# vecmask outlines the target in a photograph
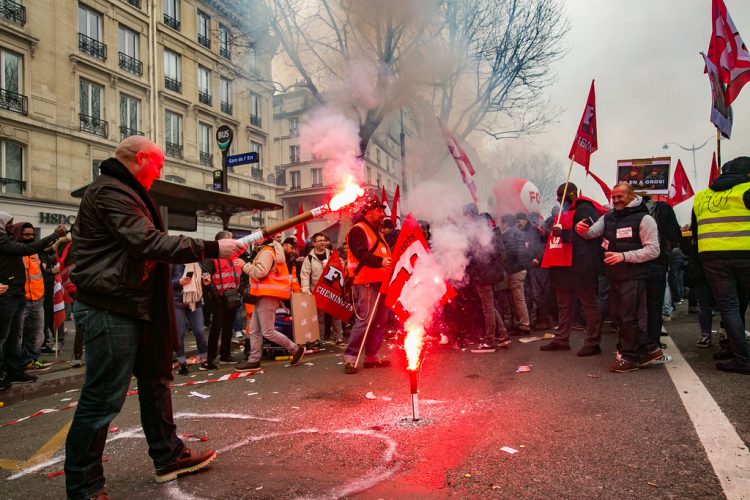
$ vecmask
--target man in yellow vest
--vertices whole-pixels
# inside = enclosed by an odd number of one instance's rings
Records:
[[[697,241],[700,260],[715,297],[734,359],[716,365],[717,370],[750,375],[750,346],[745,335],[744,315],[750,293],[750,157],[739,157],[723,165],[722,173],[709,188],[702,190],[695,196],[693,211],[693,236]]]
[[[41,260],[38,253],[23,257],[26,278],[24,288],[26,303],[23,319],[21,353],[21,359],[26,368],[35,372],[49,370],[50,366],[38,360],[42,344],[44,340],[44,304],[45,288]],[[21,225],[20,241],[25,244],[33,243],[36,238],[34,227],[31,223],[26,222]]]
[[[235,370],[239,372],[251,371],[260,368],[260,362],[263,337],[287,349],[292,357],[290,364],[294,366],[299,364],[306,351],[306,347],[298,345],[282,333],[275,330],[276,311],[282,305],[282,301],[290,298],[292,287],[292,276],[287,266],[285,254],[281,244],[273,238],[265,241],[252,262],[242,263],[242,271],[250,276],[250,293],[256,300],[251,319],[250,330],[250,346],[249,357],[243,362],[235,366]]]
[[[346,374],[353,374],[357,372],[355,364],[360,349],[365,348],[365,368],[384,367],[390,366],[390,361],[378,358],[378,352],[383,341],[387,319],[387,309],[382,305],[375,313],[365,346],[361,346],[369,319],[372,314],[382,282],[389,278],[388,272],[391,262],[390,248],[381,235],[380,228],[385,217],[384,206],[375,195],[368,195],[364,205],[362,218],[350,230],[346,238],[348,246],[347,274],[352,283],[352,299],[354,303],[355,321],[344,356]]]

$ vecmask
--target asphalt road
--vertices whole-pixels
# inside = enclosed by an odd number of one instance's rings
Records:
[[[673,363],[624,374],[607,373],[617,341],[612,334],[604,334],[604,355],[578,359],[574,352],[582,343],[581,334],[575,334],[572,352],[539,352],[541,342],[515,343],[508,349],[490,355],[440,349],[429,354],[420,378],[421,421],[412,422],[408,379],[403,368],[361,370],[357,375],[344,375],[340,348],[307,356],[300,367],[287,367],[285,362],[264,363],[264,372],[235,380],[174,388],[173,398],[179,433],[206,437],[205,442],[188,442],[194,449],[216,448],[220,457],[208,471],[157,486],[139,424],[137,396],[129,396],[113,427],[105,452],[107,486],[113,498],[310,498],[321,497],[398,498],[728,498],[750,498],[750,469],[717,476],[712,460],[723,457],[731,463],[747,463],[750,433],[750,377],[715,371],[710,349],[697,349],[697,318],[682,307],[670,324],[670,351],[681,354]],[[64,476],[53,474],[62,470],[62,441],[74,410],[69,409],[41,415],[0,429],[0,498],[64,498]],[[23,402],[0,410],[0,424],[49,408],[61,407],[77,400],[77,391]],[[735,432],[740,446],[721,444],[710,454],[698,435],[718,430],[724,437]],[[209,374],[194,369],[192,376],[176,378],[175,383],[212,379],[231,372],[228,368]],[[712,400],[719,407],[715,413],[695,413],[694,408],[711,407]],[[704,390],[709,400],[682,402],[692,395],[698,399]],[[694,371],[698,384],[682,386]],[[530,365],[531,372],[516,373],[519,365]],[[719,426],[725,416],[732,433]],[[398,362],[396,350],[383,349]],[[210,397],[191,396],[191,390]]]

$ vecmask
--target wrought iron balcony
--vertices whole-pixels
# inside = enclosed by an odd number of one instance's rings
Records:
[[[210,48],[211,45],[210,40],[208,37],[200,34],[197,35],[197,40],[199,44],[205,47]]]
[[[9,0],[0,0],[0,16],[12,22],[21,26],[24,26],[26,21],[26,8],[15,1]]]
[[[181,93],[181,82],[180,82],[176,80],[165,76],[165,88],[169,90],[171,90],[178,93]]]
[[[8,110],[25,115],[27,114],[28,101],[27,96],[3,89],[0,89],[0,108]]]
[[[79,42],[79,50],[103,61],[106,60],[107,54],[107,47],[104,43],[80,33],[78,34]]]
[[[204,165],[211,166],[213,165],[213,154],[201,151],[199,154],[200,163]]]
[[[8,193],[17,193],[19,194],[26,190],[26,181],[21,180],[19,179],[0,177],[0,184],[3,188],[3,192]],[[9,189],[8,186],[13,186]]]
[[[143,71],[143,65],[141,61],[133,57],[119,51],[119,67],[129,72],[137,75],[142,77]]]
[[[144,134],[143,132],[136,129],[132,129],[121,125],[120,128],[120,140],[122,140],[126,138],[127,137],[137,135],[143,136]]]
[[[225,102],[221,101],[221,111],[228,114],[232,115],[232,108],[233,110],[232,104]]]
[[[80,120],[80,127],[81,131],[87,132],[104,137],[108,137],[108,124],[106,121],[99,118],[90,116],[81,113],[79,114]]]
[[[198,95],[199,97],[199,102],[210,106],[212,103],[212,97],[209,93],[205,92],[199,91]]]
[[[257,180],[263,181],[263,170],[260,168],[251,168],[250,173],[251,178]]]
[[[250,115],[250,124],[254,126],[260,128],[262,127],[262,120],[260,116],[254,115]]]
[[[169,27],[177,31],[180,31],[180,27],[181,25],[180,21],[167,15],[168,14],[164,14],[164,24],[165,24]]]
[[[231,53],[228,47],[220,47],[219,53],[221,54],[219,55],[227,59],[231,59]]]
[[[127,3],[136,8],[140,9],[141,7],[141,0],[125,0],[126,2]]]
[[[169,142],[165,142],[165,151],[167,155],[178,158],[183,158],[183,145]]]

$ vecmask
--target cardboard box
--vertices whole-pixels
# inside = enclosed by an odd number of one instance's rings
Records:
[[[318,320],[318,313],[314,296],[309,294],[297,293],[293,293],[291,297],[292,314],[293,322],[294,342],[301,345],[311,343],[320,340]]]

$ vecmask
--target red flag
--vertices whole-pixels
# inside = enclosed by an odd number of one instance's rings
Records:
[[[55,276],[53,298],[53,326],[56,331],[60,326],[64,324],[65,318],[65,306],[63,288],[61,279],[59,274]]]
[[[750,81],[750,54],[730,16],[723,0],[712,0],[712,33],[708,51],[708,59],[716,65],[721,82],[727,86],[724,92],[726,105],[731,105],[738,95],[743,86]]]
[[[606,197],[607,201],[609,202],[611,198],[611,189],[604,181],[591,171],[590,170],[586,173],[589,175],[598,183]]]
[[[313,290],[317,308],[345,322],[349,321],[353,313],[353,307],[351,303],[344,298],[344,266],[339,256],[338,251],[334,250],[329,257],[321,275]]]
[[[306,223],[302,223],[296,226],[295,225],[297,243],[300,251],[305,248],[306,244],[306,239],[309,237],[307,225]],[[303,205],[300,203],[298,211],[298,215],[304,213]]]
[[[598,149],[597,136],[597,130],[595,104],[595,93],[594,80],[592,80],[590,90],[585,108],[579,125],[578,130],[569,154],[569,159],[574,161],[585,167],[587,171],[589,170],[590,156]]]
[[[709,177],[708,186],[710,187],[717,178],[719,177],[720,173],[717,162],[716,157],[715,151],[713,154],[711,168]]]
[[[393,201],[393,205],[391,209],[391,218],[395,228],[397,225],[397,221],[399,204],[400,200],[400,185],[396,185]]]
[[[477,192],[477,188],[473,178],[475,172],[471,163],[468,157],[442,121],[438,117],[438,122],[440,126],[450,153],[456,163],[461,175],[462,180],[470,192],[474,203],[478,203]]]
[[[672,183],[669,190],[669,202],[671,206],[675,206],[680,203],[689,199],[695,194],[682,165],[679,159],[673,175]]]
[[[409,213],[402,224],[402,228],[392,251],[392,273],[389,281],[382,284],[381,293],[386,294],[385,303],[396,315],[404,323],[411,315],[408,296],[419,297],[420,301],[427,297],[435,297],[435,304],[444,304],[456,295],[455,291],[442,277],[431,270],[440,268],[429,253],[429,247],[416,219]]]
[[[382,187],[381,198],[381,202],[385,204],[387,204],[388,203],[387,192],[384,184]]]
[[[710,120],[725,138],[730,138],[733,124],[733,112],[731,107],[725,102],[725,88],[720,80],[717,67],[705,54],[701,53],[705,64],[705,71],[708,76],[711,88],[712,104],[711,109]]]

